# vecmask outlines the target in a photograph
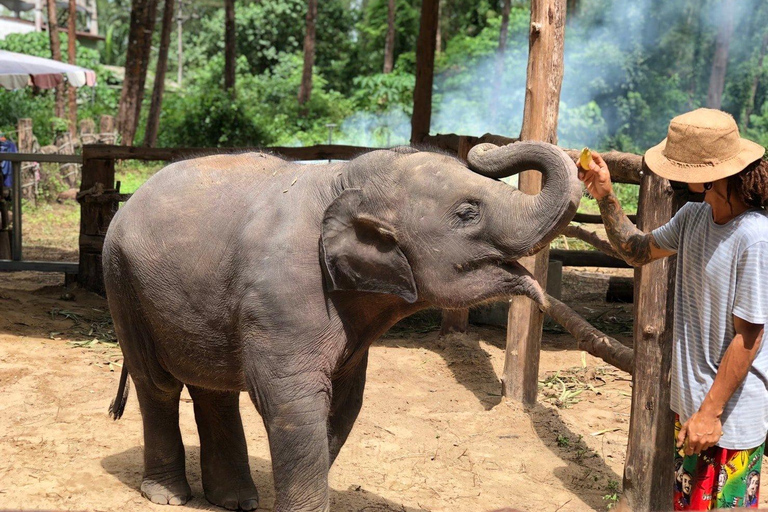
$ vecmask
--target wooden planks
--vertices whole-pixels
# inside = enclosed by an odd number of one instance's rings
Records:
[[[673,467],[670,456],[673,437],[673,415],[670,409],[670,375],[672,351],[674,286],[676,258],[672,257],[655,261],[635,270],[635,316],[634,339],[635,361],[633,377],[633,389],[627,457],[625,466],[622,502],[635,512],[644,512],[672,509]],[[649,172],[645,172],[640,190],[638,227],[646,232],[667,223],[680,205],[667,181]]]
[[[539,140],[556,144],[558,111],[563,73],[563,58],[566,0],[531,0],[530,44],[524,115],[520,140]],[[537,304],[525,297],[515,297],[511,300],[508,321],[506,355],[502,381],[502,394],[527,405],[535,405],[538,388],[538,375],[543,315]],[[546,287],[549,252],[548,246],[532,257],[519,260],[533,275],[542,287]],[[520,174],[519,189],[532,195],[541,191],[541,173],[528,171]]]

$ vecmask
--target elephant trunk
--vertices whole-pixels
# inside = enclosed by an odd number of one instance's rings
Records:
[[[535,253],[547,245],[572,219],[576,212],[582,193],[582,186],[578,179],[576,166],[564,151],[554,145],[545,142],[525,141],[500,147],[487,143],[476,146],[468,153],[468,166],[474,171],[490,178],[503,178],[528,170],[537,170],[542,173],[542,191],[536,195],[528,195],[513,187],[503,192],[509,194],[507,214],[501,216],[501,225],[496,242],[506,255],[513,260]]]

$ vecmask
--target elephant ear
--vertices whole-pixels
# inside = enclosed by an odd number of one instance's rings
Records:
[[[327,287],[329,291],[361,291],[396,295],[411,303],[417,301],[417,290],[411,267],[398,245],[394,229],[382,220],[361,211],[365,200],[361,189],[345,189],[326,210],[323,221],[321,244],[321,257],[327,273]]]

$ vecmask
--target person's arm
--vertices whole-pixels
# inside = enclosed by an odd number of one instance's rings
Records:
[[[719,367],[714,381],[698,411],[691,416],[682,427],[677,439],[677,447],[685,446],[685,455],[697,454],[716,444],[722,435],[722,426],[720,418],[727,403],[746,377],[762,342],[764,331],[764,325],[750,323],[734,315],[735,336],[725,353]]]
[[[613,192],[609,171],[603,159],[598,153],[592,152],[593,160],[590,164],[590,170],[579,169],[579,177],[585,184],[589,192],[597,201],[609,240],[616,251],[627,263],[633,266],[641,266],[655,260],[675,254],[675,252],[662,249],[656,242],[652,234],[647,234],[638,229],[629,219],[623,211],[618,199]]]

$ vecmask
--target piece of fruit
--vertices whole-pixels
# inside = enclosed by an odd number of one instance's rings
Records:
[[[579,157],[579,165],[585,170],[589,170],[590,164],[592,161],[592,157],[591,152],[589,148],[585,147],[582,150]]]

